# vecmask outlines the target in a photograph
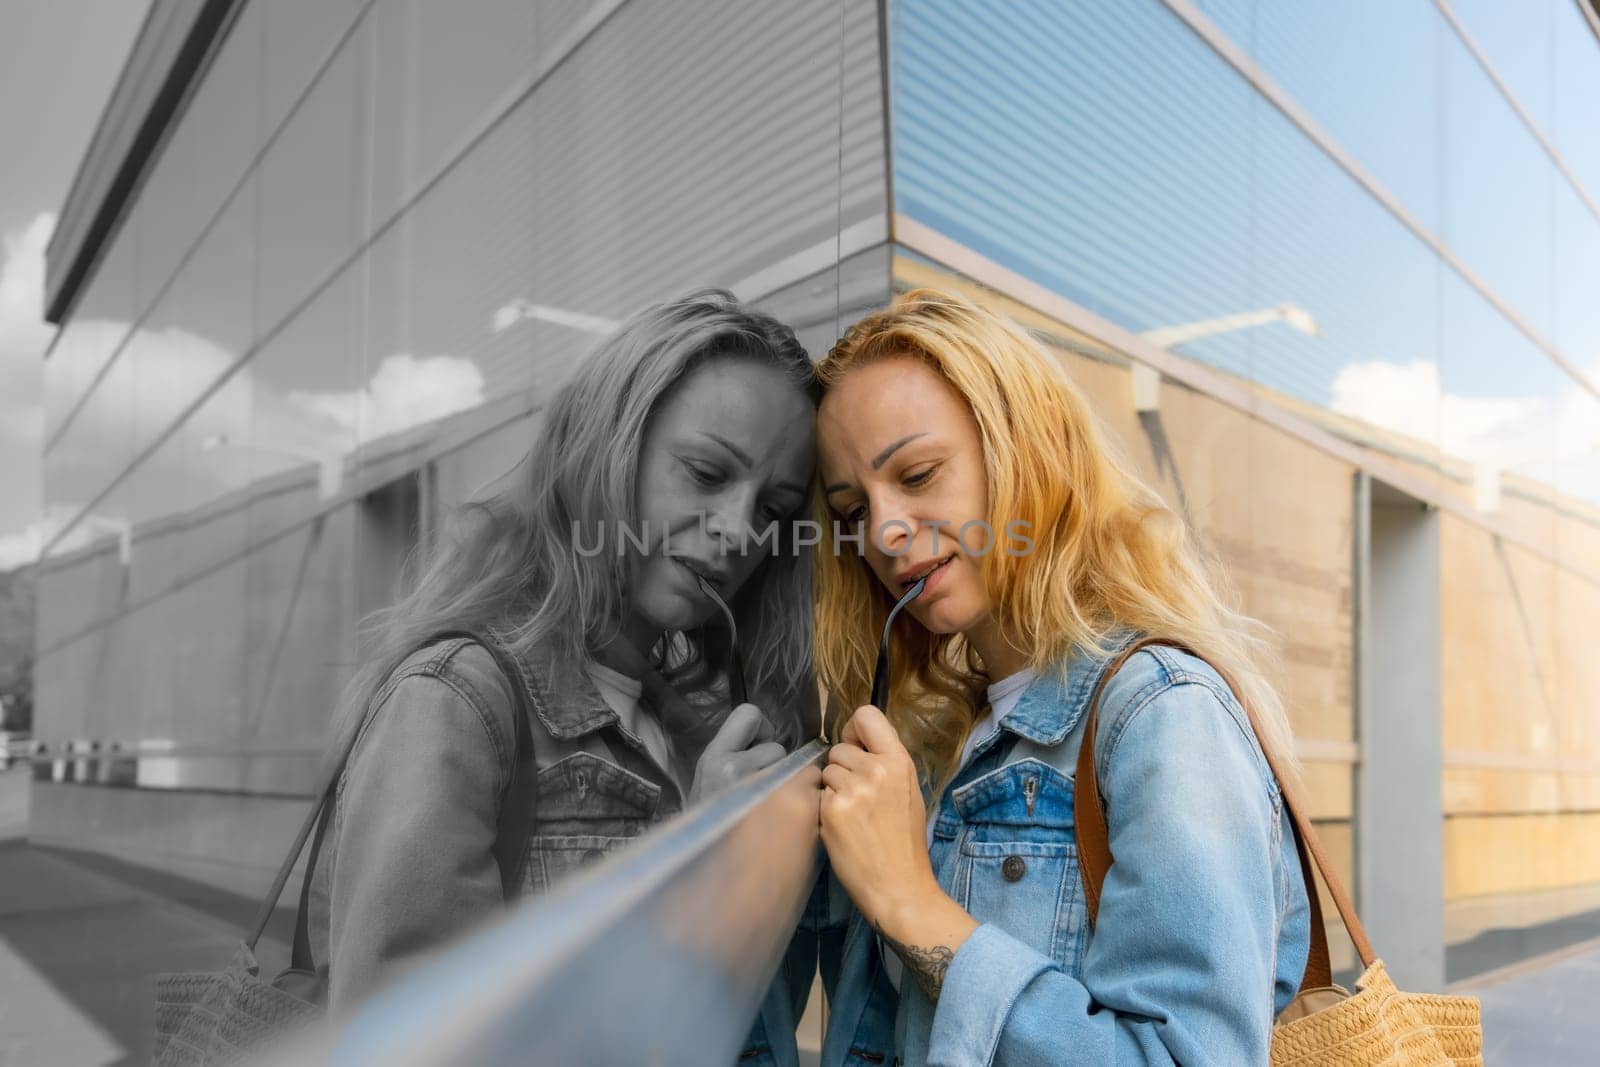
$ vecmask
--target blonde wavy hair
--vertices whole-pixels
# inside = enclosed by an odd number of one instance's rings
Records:
[[[1124,627],[1190,647],[1229,675],[1238,698],[1256,711],[1265,744],[1294,773],[1292,734],[1280,699],[1266,672],[1276,658],[1266,626],[1232,608],[1225,574],[1179,516],[1133,472],[1061,365],[1018,325],[961,297],[926,288],[907,292],[886,309],[857,322],[815,368],[824,395],[856,368],[889,357],[922,359],[966,400],[975,417],[984,450],[990,529],[1003,530],[1020,518],[1034,546],[1024,555],[991,550],[977,562],[1004,635],[1039,670],[1063,671],[1073,645],[1109,654],[1115,629]],[[927,781],[943,784],[975,721],[979,694],[990,679],[977,653],[959,634],[933,634],[903,611],[894,622],[889,716]],[[848,710],[867,702],[879,636],[894,599],[855,554],[839,555],[825,539],[815,558],[814,663],[831,711],[825,727],[835,737]],[[832,518],[820,490],[812,494],[818,520],[825,529]]]

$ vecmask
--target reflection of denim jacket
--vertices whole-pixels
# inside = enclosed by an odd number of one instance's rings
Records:
[[[1277,785],[1240,706],[1219,677],[1204,661],[1159,645],[1136,653],[1104,688],[1095,753],[1113,855],[1094,928],[1086,917],[1073,832],[1073,776],[1088,700],[1106,661],[1078,652],[1068,660],[1065,682],[1046,673],[1034,681],[941,797],[931,857],[940,886],[981,923],[955,955],[936,1006],[908,978],[897,994],[885,975],[874,936],[856,911],[848,919],[821,1062],[949,1065],[1158,1062],[1242,1064],[1267,1062],[1272,1019],[1295,994],[1309,952],[1309,910],[1290,826]]]
[[[538,778],[534,810],[515,876],[523,894],[542,892],[573,871],[622,846],[683,808],[678,781],[690,780],[697,745],[677,744],[681,765],[674,776],[655,763],[640,739],[624,730],[580,665],[543,648],[516,662],[521,677],[509,681],[483,646],[463,638],[446,638],[411,655],[387,678],[338,785],[334,819],[318,865],[310,924],[314,961],[330,975],[329,1004],[334,1010],[371,992],[400,958],[444,942],[504,906],[504,890],[493,850],[500,804],[516,758],[512,684],[520,685],[529,717]],[[655,676],[645,677],[645,694],[672,730],[699,742],[714,727]]]

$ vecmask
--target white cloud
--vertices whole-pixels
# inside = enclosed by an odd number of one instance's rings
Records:
[[[1332,409],[1383,428],[1438,445],[1445,454],[1477,464],[1535,477],[1567,493],[1600,502],[1600,419],[1600,402],[1575,382],[1550,395],[1485,397],[1459,395],[1444,390],[1437,365],[1426,360],[1404,363],[1371,362],[1346,366],[1333,384]],[[1590,381],[1600,379],[1599,361],[1587,371]]]
[[[146,459],[139,507],[154,512],[191,506],[277,471],[319,461],[333,464],[362,443],[483,404],[485,380],[477,365],[461,357],[396,354],[384,358],[364,387],[340,391],[288,390],[265,382],[249,362],[235,371],[186,422],[176,440]],[[0,279],[0,512],[0,571],[29,563],[83,504],[58,500],[45,515],[39,490],[44,354],[55,328],[38,320],[43,297],[43,254],[53,220],[43,216],[19,235],[7,235]],[[127,452],[134,412],[143,427],[169,426],[192,401],[201,384],[214,382],[236,364],[238,353],[184,328],[136,329],[117,358],[139,368],[131,381],[106,380],[96,388],[117,390],[115,405],[88,404],[74,415],[73,432],[56,445],[64,468],[105,468],[107,454]],[[50,388],[66,396],[83,396],[98,370],[91,361],[63,359],[50,366]],[[70,530],[57,547],[66,552],[107,535],[123,510],[110,498],[95,506],[99,516]],[[127,334],[127,322],[74,320],[72,341],[108,350]]]
[[[39,454],[41,449],[43,356],[56,329],[43,319],[44,253],[55,224],[55,215],[44,211],[21,230],[0,235],[0,536],[33,519],[40,505]],[[0,539],[0,560],[19,551],[9,536]]]
[[[42,212],[19,232],[10,232],[0,235],[0,359],[5,359],[7,372],[12,369],[10,360],[27,359],[36,370],[55,328],[43,319],[43,301],[46,249],[55,225],[54,213]]]
[[[367,386],[360,390],[323,392],[291,391],[287,398],[291,405],[326,416],[354,434],[356,443],[363,443],[483,404],[485,380],[480,369],[468,359],[450,356],[417,357],[409,354],[395,354],[383,358]]]
[[[196,505],[280,471],[318,463],[336,470],[343,457],[362,444],[484,403],[485,380],[477,366],[463,357],[396,355],[384,358],[366,386],[353,390],[287,391],[264,381],[249,362],[235,370],[185,422],[176,439],[143,461],[140,497],[125,504],[144,511],[138,518]],[[126,446],[129,412],[137,410],[144,425],[169,425],[189,403],[197,383],[214,381],[238,360],[235,353],[184,329],[169,328],[157,331],[137,330],[119,360],[137,354],[139,374],[118,407],[108,410],[87,406],[74,418],[75,431],[58,445],[64,466],[104,466],[104,451]],[[81,510],[58,501],[51,514],[3,541],[4,558],[26,561],[36,554],[33,538],[42,537],[45,545]],[[108,529],[73,527],[53,551],[69,551],[106,535]],[[99,526],[121,521],[125,510],[112,497],[95,505]],[[89,386],[84,381],[57,385],[76,394]]]
[[[245,485],[250,479],[313,459],[336,460],[362,443],[483,404],[485,380],[476,364],[457,356],[396,354],[383,358],[365,387],[341,391],[287,391],[266,384],[246,363],[196,412],[182,432],[191,461],[171,470],[171,482],[205,480],[173,498],[193,500]],[[0,234],[0,509],[0,570],[36,560],[40,546],[79,510],[60,501],[45,515],[40,484],[46,352],[57,330],[43,319],[46,251],[57,218],[44,211],[21,230]],[[127,449],[132,411],[144,427],[169,425],[193,399],[198,384],[213,382],[236,362],[239,354],[189,330],[138,328],[118,358],[138,367],[138,375],[116,386],[123,394],[110,410],[90,404],[74,416],[75,432],[60,443],[65,466],[104,466],[106,453]],[[58,359],[50,368],[50,389],[65,397],[83,396],[99,368],[89,360]],[[76,320],[70,342],[108,351],[127,334],[128,322]],[[61,547],[71,549],[105,534],[92,525],[69,532]],[[169,449],[149,459],[151,467],[184,461]],[[208,439],[211,443],[204,463],[191,459]]]
[[[24,529],[0,537],[0,572],[7,571],[36,562],[38,556],[43,525],[43,519],[32,522]]]

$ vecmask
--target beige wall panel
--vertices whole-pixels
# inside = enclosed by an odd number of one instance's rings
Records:
[[[1600,882],[1600,811],[1571,815],[1457,816],[1445,821],[1445,891],[1447,899],[1489,894],[1517,893]]]
[[[1600,586],[1566,571],[1557,571],[1554,587],[1554,622],[1551,640],[1555,649],[1554,676],[1551,687],[1556,705],[1563,710],[1561,746],[1564,755],[1600,768],[1600,655],[1596,655],[1596,644],[1600,637]],[[1584,528],[1583,523],[1563,522],[1561,555],[1600,573],[1600,528]]]
[[[1558,512],[1556,522],[1556,553],[1562,562],[1584,569],[1592,577],[1600,580],[1600,506],[1583,506],[1570,501],[1568,506]],[[1583,583],[1590,589],[1600,593],[1600,582],[1590,581]]]
[[[361,550],[354,531],[356,504],[347,504],[252,553],[246,564],[250,607],[244,663],[246,706],[235,721],[234,745],[243,749],[320,748],[326,740],[342,689],[356,663],[354,575]],[[316,762],[307,758],[296,761],[297,771],[275,762],[250,761],[241,768],[240,788],[271,791],[310,790]]]
[[[98,620],[116,612],[126,603],[126,575],[119,561],[118,541],[115,536],[99,541],[95,547],[53,558],[38,568],[36,641],[38,649],[47,650]]]
[[[1441,519],[1441,651],[1444,748],[1551,758],[1561,754],[1564,719],[1578,711],[1565,712],[1556,705],[1554,619],[1555,567],[1523,550],[1499,541],[1483,530],[1447,514]]]
[[[1348,763],[1329,761],[1306,760],[1302,762],[1303,792],[1308,799],[1311,817],[1315,820],[1349,820],[1353,814],[1353,767]]]
[[[1556,774],[1493,768],[1446,766],[1443,772],[1443,809],[1446,814],[1477,814],[1549,812],[1563,808],[1563,777]]]
[[[1518,481],[1513,476],[1502,480],[1499,505],[1494,515],[1509,532],[1548,552],[1555,552],[1558,541],[1556,514],[1544,498],[1547,491],[1536,483],[1526,483],[1533,492],[1518,492]]]

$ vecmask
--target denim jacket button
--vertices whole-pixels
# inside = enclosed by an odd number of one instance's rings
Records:
[[[1017,855],[1008,855],[1002,863],[1002,874],[1007,881],[1014,882],[1020,881],[1026,872],[1026,864],[1023,858]]]
[[[587,863],[591,863],[600,860],[606,854],[600,849],[588,849],[584,854],[583,860]]]

